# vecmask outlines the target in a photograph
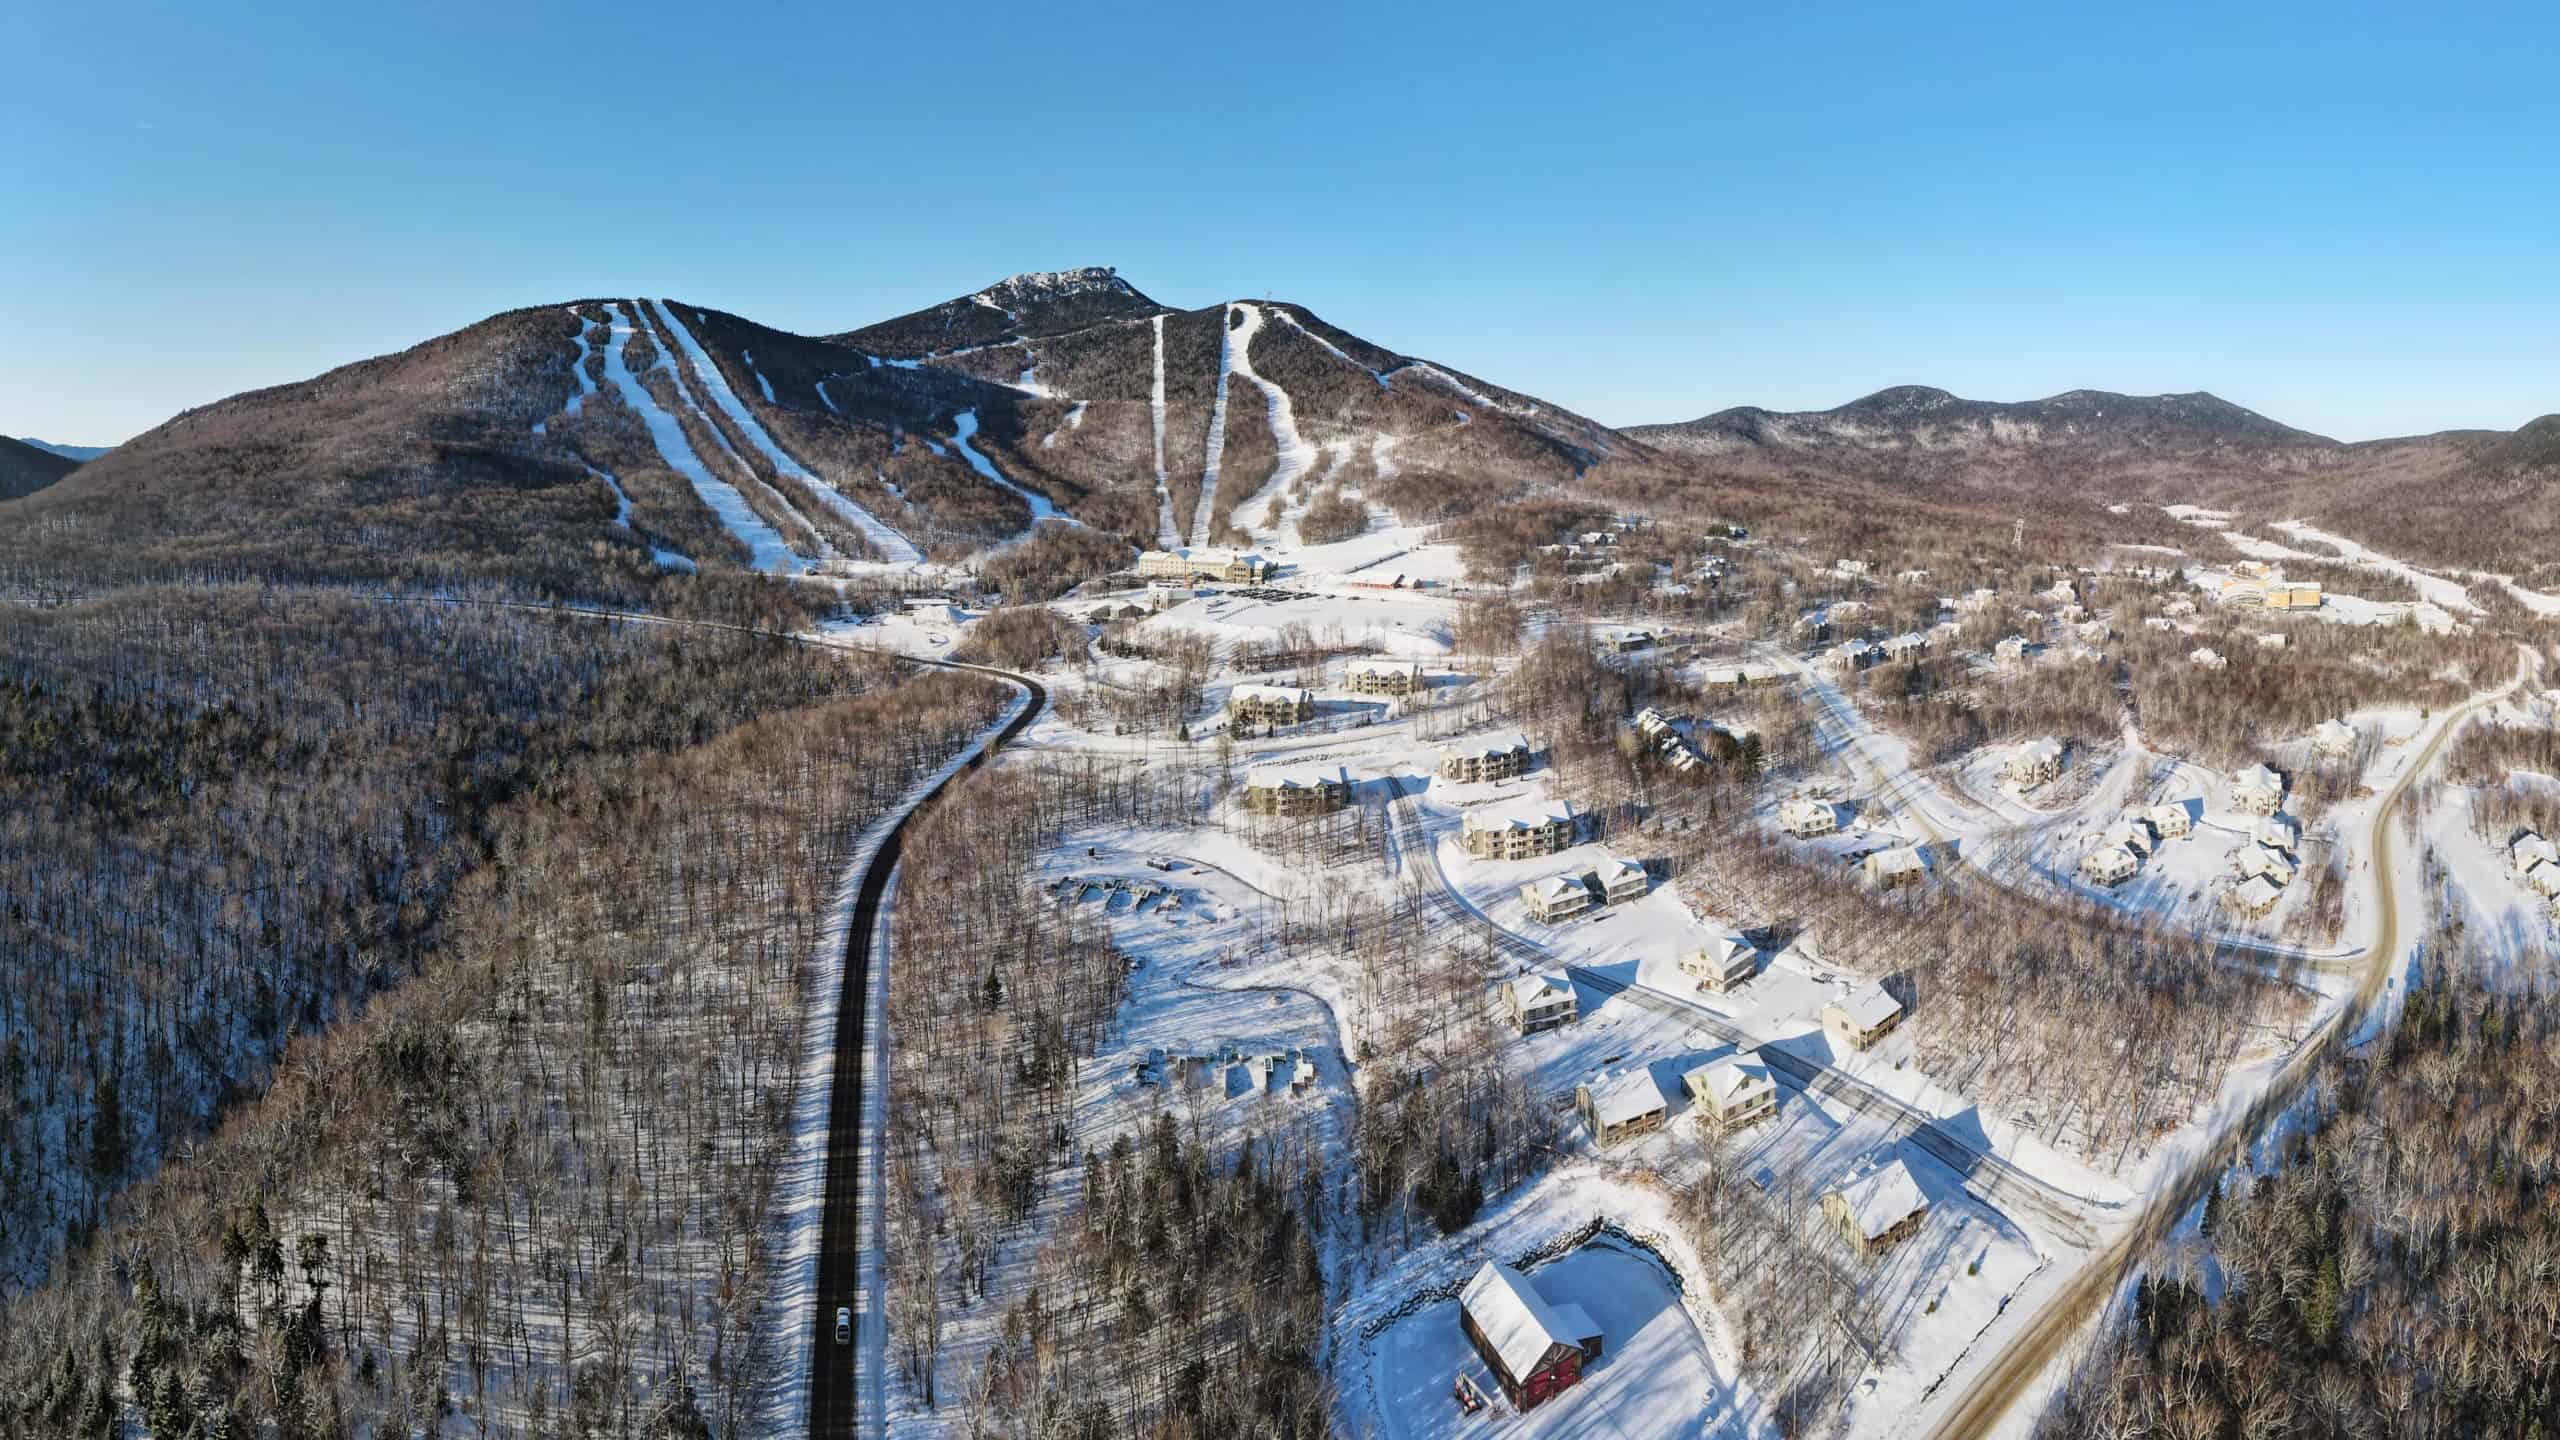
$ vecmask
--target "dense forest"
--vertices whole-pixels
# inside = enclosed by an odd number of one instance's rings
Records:
[[[2039,1440],[2111,1440],[2115,1437],[2546,1437],[2560,1432],[2560,1315],[2555,1315],[2553,1277],[2560,1268],[2560,1212],[2551,1203],[2560,1141],[2560,1026],[2547,973],[2494,973],[2440,949],[2385,1039],[2332,1060],[2270,1173],[2236,1175],[2207,1200],[2193,1250],[2142,1276],[2128,1307],[2038,1428]]]
[[[993,718],[1002,686],[768,639],[518,612],[244,591],[138,594],[23,619],[7,631],[5,925],[8,1218],[20,1280],[51,1279],[0,1308],[0,1436],[114,1435],[120,1415],[161,1435],[413,1433],[731,1434],[768,1391],[764,1230],[798,1068],[804,978],[836,878],[862,825]]]

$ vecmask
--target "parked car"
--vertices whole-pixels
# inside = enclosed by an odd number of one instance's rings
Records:
[[[853,1328],[852,1313],[849,1307],[839,1307],[836,1312],[835,1323],[835,1340],[838,1345],[846,1345],[850,1343]]]

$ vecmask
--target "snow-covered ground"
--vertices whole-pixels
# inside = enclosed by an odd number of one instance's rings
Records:
[[[1152,318],[1153,362],[1150,406],[1151,414],[1153,467],[1159,504],[1159,547],[1168,550],[1178,548],[1181,543],[1180,532],[1172,509],[1165,449],[1166,399],[1164,360],[1164,316],[1160,314]]]
[[[1033,527],[1047,521],[1068,519],[1045,496],[1016,484],[1001,474],[989,459],[976,449],[971,442],[978,429],[978,419],[973,409],[960,411],[953,419],[954,431],[952,443],[964,460],[982,478],[1024,500],[1029,507]]]
[[[2474,615],[2481,613],[2460,582],[2448,579],[2376,552],[2353,540],[2318,529],[2298,520],[2277,521],[2272,527],[2301,540],[2323,545],[2337,552],[2344,563],[2392,574],[2408,582],[2424,600],[2456,613]]]
[[[1234,308],[1245,317],[1233,336],[1233,370],[1262,391],[1278,458],[1270,475],[1262,488],[1235,508],[1232,523],[1242,530],[1257,531],[1269,525],[1273,503],[1313,467],[1318,451],[1303,438],[1296,427],[1293,404],[1284,389],[1255,372],[1250,355],[1251,343],[1263,325],[1264,313],[1260,306],[1238,303]]]
[[[1220,359],[1204,452],[1200,489],[1193,519],[1191,545],[1207,546],[1212,538],[1215,495],[1220,479],[1230,395],[1230,380],[1238,344],[1232,319],[1234,306],[1222,311]]]

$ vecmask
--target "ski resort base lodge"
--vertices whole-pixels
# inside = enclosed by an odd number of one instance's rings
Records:
[[[1523,1273],[1507,1265],[1486,1262],[1467,1283],[1461,1295],[1460,1323],[1467,1337],[1514,1408],[1523,1413],[1580,1382],[1584,1365],[1601,1357],[1603,1339],[1580,1305],[1551,1305]]]

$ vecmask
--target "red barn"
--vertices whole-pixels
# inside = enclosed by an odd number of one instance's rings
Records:
[[[1600,1357],[1603,1340],[1581,1306],[1549,1304],[1524,1274],[1509,1266],[1487,1262],[1468,1283],[1461,1295],[1461,1327],[1517,1411],[1527,1412],[1551,1396],[1580,1382],[1583,1365]]]

